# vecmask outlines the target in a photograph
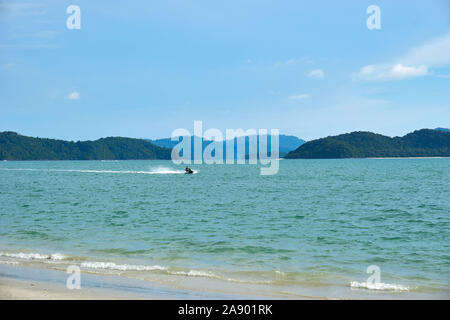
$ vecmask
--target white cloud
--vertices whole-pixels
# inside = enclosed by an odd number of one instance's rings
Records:
[[[312,70],[308,75],[308,77],[313,78],[323,78],[324,76],[324,71],[321,69],[314,69],[316,70]]]
[[[301,100],[306,99],[310,97],[310,94],[305,93],[292,95],[288,98],[290,99],[293,100]]]
[[[362,68],[360,72],[360,76],[367,80],[379,80],[383,81],[390,80],[399,80],[413,77],[422,76],[429,74],[428,67],[424,65],[416,66],[408,66],[401,64],[397,64],[392,66],[386,65],[380,66],[382,65],[369,65]]]
[[[401,58],[393,62],[375,65],[365,65],[359,72],[358,77],[367,80],[375,80],[382,81],[397,80],[428,75],[430,74],[429,69],[434,68],[445,67],[450,65],[450,33],[442,37],[425,44],[412,49],[405,55]]]
[[[450,65],[450,33],[448,34],[418,47],[414,48],[405,56],[403,60],[405,64],[414,65],[426,65],[429,67],[442,67]]]
[[[424,65],[418,66],[419,67],[409,66],[405,66],[401,64],[397,64],[390,70],[390,74],[388,75],[392,77],[392,78],[401,79],[409,77],[421,76],[429,74],[428,73],[428,67]]]
[[[369,77],[369,76],[374,74],[377,69],[375,65],[368,65],[361,68],[360,73],[360,75],[366,77],[366,76]]]
[[[72,100],[76,100],[80,99],[80,93],[76,91],[74,91],[70,93],[66,96],[67,99]]]

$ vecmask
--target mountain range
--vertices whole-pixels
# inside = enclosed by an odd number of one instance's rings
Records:
[[[283,157],[300,146],[306,142],[298,137],[287,135],[279,135],[279,156]],[[171,138],[167,138],[152,140],[147,140],[150,142],[158,146],[172,149],[181,141],[181,137],[179,137],[174,141],[172,141]],[[202,152],[213,141],[203,139],[203,141],[201,137],[195,137],[191,136],[191,155],[193,155],[193,151],[194,141],[202,140]],[[250,141],[249,136],[245,136],[245,158],[249,158],[250,146],[249,148]],[[271,139],[270,135],[265,137],[267,141],[268,154],[271,155]],[[236,137],[234,140],[234,154],[236,159],[237,151],[237,143],[238,139]],[[225,159],[226,155],[226,145],[224,142],[223,154]],[[259,141],[259,135],[256,140]]]
[[[307,142],[292,136],[280,135],[280,156],[289,159],[326,158],[403,157],[450,157],[450,130],[443,128],[417,130],[402,137],[390,137],[370,132],[358,131],[314,140]],[[111,160],[156,159],[167,160],[171,159],[171,149],[179,142],[168,139],[147,140],[121,137],[111,137],[103,138],[93,141],[69,141],[23,136],[13,131],[0,132],[0,160]],[[245,137],[245,158],[249,158],[249,137]],[[213,141],[206,140],[201,141],[203,149]],[[198,137],[191,137],[191,145],[193,149],[195,139],[202,139]],[[236,138],[233,143],[235,156],[237,149]],[[268,142],[268,154],[270,155],[271,145],[269,137]],[[223,150],[224,158],[226,155],[226,142]]]

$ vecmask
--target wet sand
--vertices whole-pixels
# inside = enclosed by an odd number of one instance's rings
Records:
[[[39,267],[8,264],[0,264],[0,300],[12,299],[17,300],[29,299],[42,300],[90,300],[94,299],[99,300],[122,299],[126,300],[145,299],[157,300],[164,299],[249,299],[265,298],[263,296],[234,294],[208,288],[203,281],[196,281],[197,286],[194,290],[183,285],[177,286],[172,281],[179,282],[171,277],[171,281],[160,281],[159,277],[154,279],[157,281],[133,279],[116,275],[92,274],[81,272],[81,289],[68,289],[66,285],[68,274],[63,271]]]
[[[229,300],[252,299],[292,299],[296,300],[311,299],[416,299],[449,299],[448,292],[440,293],[409,292],[405,293],[376,291],[337,286],[325,286],[279,287],[267,285],[255,285],[226,282],[198,277],[168,276],[155,275],[150,277],[140,278],[131,278],[115,274],[103,274],[81,273],[81,289],[67,289],[66,282],[69,274],[62,270],[51,269],[34,265],[0,264],[0,300],[12,299],[17,300],[31,299],[36,300],[130,300],[142,299],[157,300],[167,299],[176,300],[201,300],[220,299]]]
[[[69,290],[63,285],[57,285],[46,282],[42,282],[26,280],[22,280],[0,277],[0,300],[100,300],[123,299],[139,299],[140,297],[136,296],[124,295],[119,292],[116,292],[98,289],[91,289]]]

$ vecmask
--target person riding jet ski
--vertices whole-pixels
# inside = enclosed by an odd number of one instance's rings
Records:
[[[193,172],[192,168],[191,170],[188,166],[186,166],[185,171],[186,174],[192,174]]]

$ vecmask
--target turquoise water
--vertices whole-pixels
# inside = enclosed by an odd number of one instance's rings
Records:
[[[448,294],[450,287],[450,173],[450,159],[350,159],[346,160],[282,160],[278,175],[261,177],[256,165],[204,165],[192,166],[197,172],[193,175],[183,175],[183,166],[175,166],[169,161],[80,161],[0,162],[0,259],[37,260],[76,263],[89,270],[111,270],[181,275],[253,283],[260,283],[289,288],[304,285],[340,285],[348,288],[353,280],[363,284],[370,275],[365,272],[368,266],[377,265],[381,272],[381,282],[402,291],[433,291]]]

